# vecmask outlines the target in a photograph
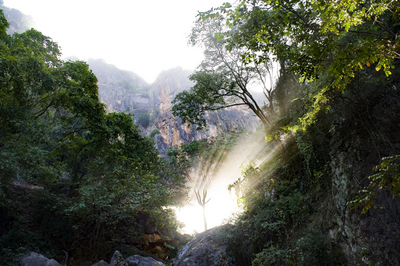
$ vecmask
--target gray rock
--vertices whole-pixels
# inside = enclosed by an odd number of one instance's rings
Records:
[[[49,259],[42,255],[34,252],[31,252],[23,257],[20,261],[18,265],[19,266],[60,266],[60,264],[56,261],[53,259]]]
[[[110,262],[110,266],[129,266],[129,265],[125,260],[121,254],[118,250],[116,250],[113,255]]]
[[[188,266],[205,265],[209,266],[216,265],[231,266],[235,266],[236,262],[235,258],[227,253],[227,246],[221,242],[218,236],[219,231],[227,226],[232,226],[230,225],[226,225],[211,229],[197,235],[178,252],[178,257],[174,265],[177,266]]]
[[[130,266],[165,266],[165,264],[154,259],[150,257],[143,257],[138,255],[134,255],[134,256],[129,257],[125,260],[129,263]]]
[[[106,261],[102,260],[94,264],[91,265],[93,266],[110,266]]]

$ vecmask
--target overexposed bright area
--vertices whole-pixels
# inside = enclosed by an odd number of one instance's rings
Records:
[[[188,46],[187,41],[198,11],[206,11],[214,7],[220,6],[224,1],[220,0],[174,0],[168,1],[160,0],[40,0],[4,0],[4,5],[11,8],[15,8],[32,17],[35,23],[34,27],[45,35],[50,37],[61,46],[64,57],[75,56],[82,60],[90,58],[102,58],[121,69],[131,70],[151,83],[161,71],[180,66],[185,69],[192,70],[199,65],[203,57],[203,49]]]
[[[226,187],[227,182],[220,183],[213,183],[209,190],[207,199],[211,199],[206,205],[206,217],[208,229],[221,225],[236,213],[241,212],[241,208],[237,205],[237,199],[234,192],[230,193]],[[175,210],[178,220],[184,224],[184,226],[181,230],[182,233],[191,234],[199,233],[204,231],[203,212],[202,207],[197,202],[193,196],[191,201],[189,204]]]
[[[243,206],[238,206],[236,194],[234,188],[230,193],[227,187],[242,177],[242,169],[252,163],[256,168],[272,159],[276,149],[266,150],[264,145],[259,143],[265,143],[265,137],[262,130],[253,133],[247,134],[239,138],[239,139],[220,166],[218,171],[212,180],[208,188],[207,199],[211,199],[206,205],[206,217],[208,229],[224,224],[229,218],[234,217],[243,211]],[[197,202],[193,190],[194,184],[189,182],[188,185],[191,189],[190,198],[190,204],[186,205],[182,208],[176,210],[177,217],[179,221],[185,224],[181,231],[188,234],[199,233],[204,231],[202,208]]]

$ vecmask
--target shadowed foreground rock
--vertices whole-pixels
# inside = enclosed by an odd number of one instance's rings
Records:
[[[103,260],[91,265],[94,266],[165,266],[165,264],[150,257],[144,257],[137,255],[132,256],[124,259],[120,252],[116,250],[113,255],[109,264]],[[58,262],[53,259],[49,259],[42,255],[37,253],[31,252],[23,257],[20,261],[18,266],[62,266]]]
[[[56,261],[53,259],[49,259],[42,255],[34,252],[31,252],[23,257],[20,261],[18,265],[19,266],[60,266],[60,264]]]
[[[221,238],[218,237],[219,232],[231,224],[218,227],[214,228],[199,234],[196,236],[179,251],[177,259],[174,264],[176,266],[214,266],[212,265],[234,266],[236,265],[236,261],[234,257],[228,254],[227,249],[227,245],[222,243]]]
[[[134,255],[134,256],[129,257],[125,260],[130,264],[128,265],[148,266],[162,266],[166,265],[150,257],[143,257],[138,255]]]

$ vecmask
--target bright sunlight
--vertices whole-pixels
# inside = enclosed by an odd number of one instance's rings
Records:
[[[228,186],[232,184],[242,176],[241,172],[244,167],[251,163],[258,167],[270,160],[276,149],[267,152],[264,145],[259,144],[265,141],[263,132],[256,132],[251,134],[243,136],[229,153],[228,157],[224,161],[208,187],[207,192],[207,200],[211,199],[205,206],[207,225],[208,230],[214,227],[228,222],[230,218],[242,212],[242,208],[237,203],[237,198],[234,190],[229,191]],[[176,214],[179,221],[185,224],[181,231],[183,233],[190,234],[204,232],[203,212],[202,208],[197,201],[192,186],[189,195],[189,203],[182,207],[176,209]]]

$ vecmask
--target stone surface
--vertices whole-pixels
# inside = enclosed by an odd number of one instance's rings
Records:
[[[210,266],[215,265],[228,266],[232,266],[236,265],[235,258],[229,254],[226,244],[225,246],[218,237],[218,232],[226,226],[232,226],[230,225],[226,225],[211,229],[197,235],[179,251],[177,260],[175,262],[174,266]]]
[[[110,266],[106,261],[102,260],[94,264],[91,265],[93,266]]]
[[[18,265],[19,266],[60,266],[60,264],[56,261],[53,259],[49,259],[42,255],[34,252],[31,252],[23,257],[20,261]]]
[[[129,265],[125,260],[122,255],[118,250],[116,250],[113,255],[110,262],[110,266],[129,266]]]
[[[125,260],[128,262],[130,266],[132,265],[143,266],[165,266],[165,264],[154,259],[150,257],[143,257],[138,255],[134,255],[134,256],[129,257]]]
[[[400,91],[394,90],[378,97],[358,95],[357,102],[363,102],[355,106],[352,102],[341,107],[346,109],[342,117],[338,117],[334,123],[333,134],[330,147],[332,178],[332,200],[335,208],[330,233],[332,238],[338,241],[350,263],[357,265],[378,263],[380,265],[400,265],[400,203],[400,199],[393,199],[392,193],[384,189],[380,190],[373,207],[365,214],[360,214],[361,209],[349,210],[352,206],[348,203],[355,198],[358,192],[369,184],[368,176],[373,174],[372,168],[379,164],[382,157],[399,154],[400,148]]]

